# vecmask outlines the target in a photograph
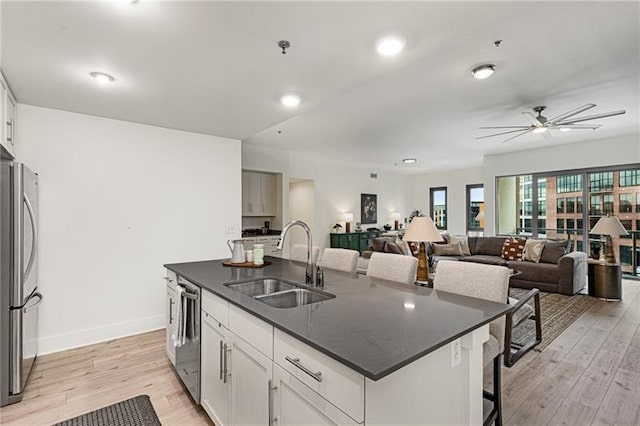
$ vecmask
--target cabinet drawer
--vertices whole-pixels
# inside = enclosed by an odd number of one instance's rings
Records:
[[[261,352],[271,360],[273,359],[273,327],[267,323],[261,320],[241,309],[233,305],[229,305],[229,329],[244,340]]]
[[[225,301],[219,297],[208,291],[202,291],[202,304],[201,309],[207,313],[224,326],[224,327],[229,328],[229,304]]]
[[[358,422],[364,421],[364,401],[365,381],[364,376],[358,373],[281,331],[276,329],[274,333],[274,361],[284,369],[343,411]]]

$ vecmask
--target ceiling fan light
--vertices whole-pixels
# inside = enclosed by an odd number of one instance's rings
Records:
[[[496,69],[495,65],[491,64],[484,64],[475,68],[471,71],[474,78],[479,79],[485,79],[492,75],[495,71]]]
[[[415,158],[406,158],[401,161],[405,164],[412,164],[417,163],[417,159]]]
[[[547,128],[542,126],[538,127],[536,127],[536,128],[532,130],[532,132],[538,134],[543,133],[547,131]]]
[[[377,40],[375,47],[379,55],[385,57],[394,56],[400,53],[403,49],[405,45],[406,41],[403,37],[391,35],[389,36],[383,37]]]

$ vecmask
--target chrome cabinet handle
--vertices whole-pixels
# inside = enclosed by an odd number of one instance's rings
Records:
[[[6,124],[10,129],[10,132],[9,132],[11,136],[7,136],[6,138],[8,142],[13,142],[13,119],[10,119],[10,121],[7,121]]]
[[[170,302],[169,311],[169,323],[170,325],[173,324],[173,317],[172,308],[174,303],[175,303],[173,299],[171,297],[169,301]]]
[[[224,347],[224,351],[223,358],[224,362],[223,383],[227,384],[227,377],[231,375],[228,371],[228,361],[227,354],[232,351],[229,349],[227,344],[225,342]]]
[[[223,380],[224,369],[223,365],[224,351],[224,345],[222,340],[220,340],[219,357],[220,355],[219,364],[220,364],[219,377],[220,380]]]
[[[271,426],[278,420],[277,416],[273,416],[273,398],[272,396],[273,392],[277,390],[277,386],[273,386],[273,382],[270,378],[268,381],[268,425]]]
[[[164,278],[163,276],[164,280],[165,280],[170,283],[173,282],[174,282],[173,279],[170,278],[165,276]]]
[[[302,364],[301,363],[299,358],[292,358],[286,355],[285,359],[292,364],[310,376],[315,380],[319,382],[322,382],[322,376],[321,378],[322,373],[320,371],[316,372],[314,372],[307,367],[306,367]]]

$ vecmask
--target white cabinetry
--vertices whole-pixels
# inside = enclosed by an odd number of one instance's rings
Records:
[[[208,292],[204,292],[203,303],[201,394],[201,404],[216,425],[261,425],[266,423],[269,417],[270,399],[269,387],[273,376],[273,367],[272,356],[273,328],[268,324],[225,302]],[[243,337],[255,343],[255,347],[245,341]],[[217,318],[222,318],[225,323],[221,323]]]
[[[242,172],[242,216],[276,216],[276,182],[275,175],[263,173],[251,172]]]
[[[167,270],[164,278],[166,282],[166,307],[165,311],[166,343],[166,353],[172,364],[175,364],[176,350],[173,341],[173,337],[176,325],[176,315],[175,317],[176,310],[177,296],[176,292],[177,280],[175,273]]]
[[[324,425],[342,425],[347,424],[356,425],[356,422],[289,373],[276,364],[274,370],[274,390],[272,422],[269,424],[286,425],[299,425],[303,424]]]
[[[15,147],[16,141],[15,132],[16,110],[16,103],[5,80],[0,75],[0,121],[2,119],[0,141],[3,147],[15,158]]]

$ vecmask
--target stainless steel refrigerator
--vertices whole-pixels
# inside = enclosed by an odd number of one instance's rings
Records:
[[[37,270],[38,222],[37,214],[38,204],[38,176],[21,163],[2,160],[0,164],[0,406],[20,401],[28,378],[37,356],[38,326],[38,307],[44,297],[38,290]]]

